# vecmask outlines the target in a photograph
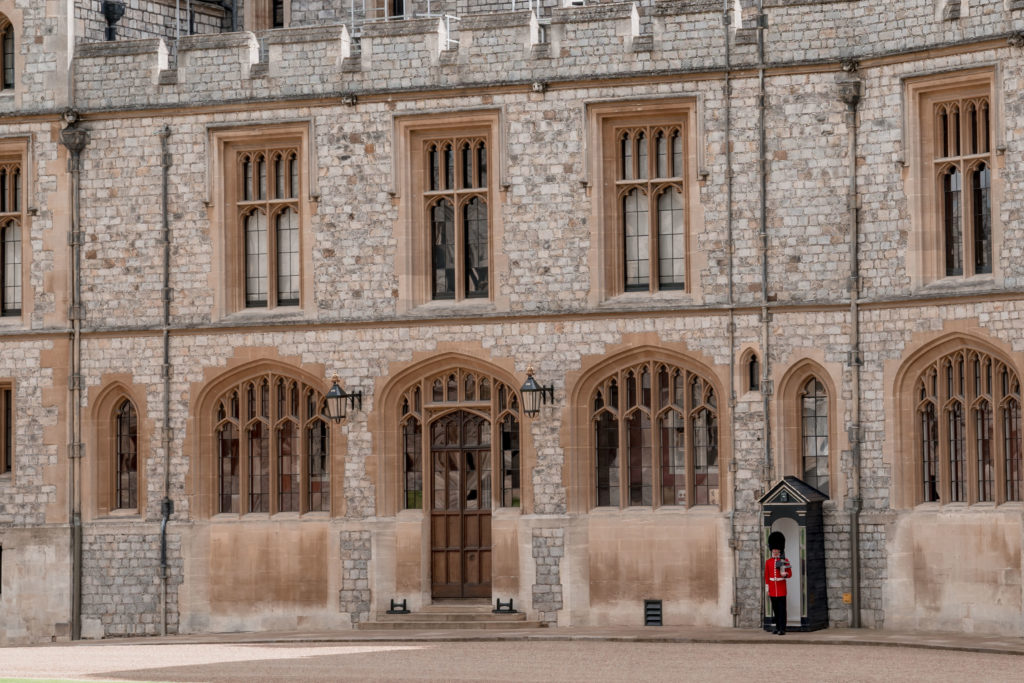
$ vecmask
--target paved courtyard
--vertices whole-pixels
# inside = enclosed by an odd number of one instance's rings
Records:
[[[1020,655],[855,643],[840,645],[779,640],[778,641],[717,643],[586,640],[528,641],[429,641],[341,643],[172,643],[165,641],[118,643],[104,642],[0,649],[0,677],[140,681],[744,681],[778,678],[789,681],[930,681],[1020,681],[1024,660]]]

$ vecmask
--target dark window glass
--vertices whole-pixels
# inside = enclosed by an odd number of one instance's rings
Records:
[[[422,438],[422,431],[419,421],[415,419],[408,419],[403,427],[404,480],[404,504],[406,509],[422,509],[423,505]]]
[[[685,239],[683,206],[681,192],[675,188],[669,188],[658,197],[658,248],[659,288],[664,289],[682,289],[685,285]]]
[[[618,423],[614,416],[604,410],[599,415],[595,423],[596,447],[596,489],[598,506],[620,506],[619,485],[618,438]]]
[[[118,409],[116,417],[116,450],[115,457],[117,465],[116,482],[116,508],[121,509],[134,509],[138,507],[138,450],[137,415],[133,405],[130,401],[125,400]]]
[[[446,200],[442,200],[433,206],[431,210],[432,238],[432,294],[435,299],[451,299],[455,297],[455,230],[454,211],[452,205]]]
[[[16,316],[21,314],[22,304],[22,252],[21,229],[17,222],[10,221],[0,229],[0,281],[0,315],[7,316]]]
[[[630,291],[646,291],[649,287],[649,221],[647,196],[638,189],[633,189],[623,198],[623,215],[625,251],[625,290]]]
[[[980,274],[992,272],[992,243],[990,195],[991,172],[986,164],[982,164],[971,174],[972,181],[973,229],[975,272]]]
[[[943,215],[945,230],[944,234],[945,240],[946,276],[963,275],[963,241],[961,219],[961,175],[958,169],[953,168],[943,176]]]
[[[465,251],[465,291],[467,297],[486,297],[488,293],[488,227],[487,206],[480,198],[475,197],[464,206]]]
[[[3,89],[15,88],[15,67],[14,32],[13,27],[9,23],[2,31],[2,39],[3,79]]]
[[[827,495],[829,490],[829,462],[828,397],[824,387],[817,379],[811,379],[805,385],[802,393],[801,432],[802,444],[803,480]]]

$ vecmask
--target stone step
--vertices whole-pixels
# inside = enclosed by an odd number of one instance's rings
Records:
[[[475,621],[473,622],[502,620],[517,621],[526,621],[526,613],[506,614],[496,615],[489,612],[448,612],[423,610],[423,611],[403,615],[382,613],[376,614],[376,620],[380,622],[408,621],[413,622],[424,622],[436,621],[440,622],[461,621]]]
[[[358,625],[358,631],[443,631],[455,629],[484,629],[489,631],[515,629],[539,629],[545,626],[543,622],[535,622],[505,620],[501,621],[479,622],[367,622]]]
[[[473,629],[515,629],[544,627],[544,622],[528,621],[525,613],[519,612],[512,614],[493,614],[494,604],[483,599],[471,600],[436,600],[432,603],[408,614],[391,614],[381,611],[376,614],[373,621],[359,624],[359,630],[414,630]]]

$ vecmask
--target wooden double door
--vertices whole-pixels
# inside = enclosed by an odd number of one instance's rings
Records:
[[[430,425],[431,483],[431,549],[432,597],[437,598],[491,598],[491,525],[492,477],[491,425],[489,419],[471,411],[458,410],[437,418]]]

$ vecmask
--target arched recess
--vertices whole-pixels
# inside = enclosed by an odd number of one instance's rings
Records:
[[[746,344],[741,350],[739,355],[740,361],[737,366],[735,379],[738,389],[737,393],[741,396],[749,392],[759,392],[762,370],[761,355],[757,349]]]
[[[777,462],[779,477],[790,475],[805,479],[803,458],[809,445],[803,443],[804,438],[817,437],[819,450],[823,444],[827,450],[829,486],[819,489],[833,499],[838,498],[842,491],[839,472],[840,428],[843,418],[839,410],[836,385],[830,372],[814,360],[804,359],[795,363],[782,377],[777,394],[777,414],[781,416],[782,424]],[[826,411],[827,425],[824,431],[825,443],[821,443],[823,436],[821,428],[808,425],[805,419],[804,403],[811,380],[816,380],[826,397]],[[814,412],[817,418],[822,418],[820,407]],[[808,481],[813,487],[817,482]]]
[[[607,357],[584,369],[572,384],[568,406],[570,430],[564,441],[567,445],[563,475],[566,482],[569,512],[586,512],[598,506],[597,483],[597,434],[595,426],[595,398],[598,391],[607,390],[607,383],[613,375],[646,365],[654,374],[651,387],[652,406],[657,403],[658,375],[662,366],[668,371],[670,379],[676,369],[685,382],[699,377],[705,407],[713,409],[717,426],[717,502],[710,505],[726,510],[731,504],[731,482],[727,464],[733,455],[728,426],[731,416],[723,388],[726,383],[710,364],[680,352],[644,343]],[[687,468],[686,507],[705,504],[694,498],[693,457],[689,452],[686,456]],[[654,451],[651,458],[651,467],[657,467],[662,455]],[[672,407],[651,408],[652,419]],[[702,410],[701,406],[687,402],[686,409],[691,412]],[[628,454],[620,453],[623,467],[628,465]],[[626,402],[626,386],[620,388],[624,407]],[[687,436],[687,449],[695,445],[691,437]],[[692,421],[684,427],[690,432],[694,431]],[[682,414],[682,419],[690,421],[694,415]],[[693,385],[687,383],[686,392],[692,392]],[[625,406],[620,420],[627,417]],[[658,493],[654,493],[653,498],[657,506]],[[707,403],[707,396],[712,396],[713,403]]]
[[[147,466],[152,449],[150,440],[155,431],[148,416],[147,391],[133,383],[130,375],[105,376],[89,395],[88,431],[89,441],[86,452],[83,513],[87,520],[107,516],[137,515],[145,517],[148,499],[147,490]],[[135,505],[125,502],[119,504],[117,497],[118,445],[117,423],[118,413],[126,401],[130,403],[136,417],[135,452],[137,478],[135,484],[137,491]]]
[[[423,412],[422,437],[426,443],[428,426],[438,418],[455,410],[472,409],[471,402],[462,400],[465,391],[464,382],[468,375],[491,378],[492,382],[504,385],[509,391],[508,396],[514,396],[516,404],[521,406],[518,388],[522,384],[510,372],[486,361],[457,352],[444,352],[411,365],[392,376],[379,393],[373,419],[374,450],[376,454],[374,470],[367,474],[377,484],[377,511],[380,516],[393,516],[404,508],[404,459],[402,425],[408,413],[403,413],[403,406],[415,386],[436,377],[456,373],[463,385],[458,394],[459,399],[446,408],[440,401],[429,407],[427,397],[423,396]],[[518,414],[520,506],[524,514],[533,511],[533,500],[531,474],[536,461],[528,418]],[[508,403],[503,407],[497,403],[497,392],[494,388],[489,408],[481,405],[479,414],[494,422],[509,414]],[[501,507],[501,480],[497,471],[499,460],[496,453],[494,459],[494,507]],[[424,489],[428,488],[426,459],[424,461]],[[494,440],[494,448],[500,450],[500,444]]]
[[[322,411],[322,398],[330,388],[325,380],[309,371],[277,360],[261,359],[242,363],[204,382],[190,409],[190,424],[194,429],[188,441],[192,448],[188,487],[192,495],[192,518],[202,519],[220,514],[221,481],[218,470],[220,444],[218,430],[231,421],[230,394],[234,388],[253,382],[258,392],[264,379],[268,382],[271,419],[266,421],[267,428],[275,431],[288,409],[281,411],[275,407],[279,394],[287,404],[290,400],[290,388],[293,384],[299,391],[299,423],[296,428],[301,430]],[[328,471],[330,492],[328,510],[317,510],[304,503],[298,510],[285,510],[282,514],[294,513],[344,515],[343,474],[346,445],[342,429],[326,419],[324,432],[328,441]],[[265,493],[272,497],[267,511],[279,510],[280,505],[280,463],[274,461],[281,456],[280,449],[271,446],[268,452],[269,484]],[[299,486],[305,493],[301,500],[307,500],[312,467],[304,461],[306,435],[300,438],[300,464]],[[240,500],[237,512],[226,513],[232,516],[246,515],[247,503]],[[240,413],[234,420],[241,428],[253,421]],[[312,408],[306,408],[308,390],[314,392]],[[284,394],[278,391],[278,380],[283,382]],[[239,459],[247,457],[246,453],[240,451]],[[239,402],[247,400],[245,396],[239,395]],[[273,477],[276,467],[279,478]]]
[[[976,401],[986,395],[992,401],[990,418],[992,458],[995,470],[992,496],[984,502],[1006,503],[1006,457],[1016,457],[1019,472],[1022,434],[1020,428],[1020,357],[999,341],[972,334],[954,332],[925,343],[906,356],[892,382],[895,407],[886,423],[887,433],[892,434],[895,445],[893,468],[893,508],[909,508],[921,503],[979,502],[978,429],[974,412]],[[935,499],[928,500],[924,494],[925,475],[922,448],[924,424],[921,408],[934,398],[926,381],[930,369],[943,370],[939,365],[960,358],[964,361],[963,380],[959,379],[959,369],[955,370],[949,380],[962,388],[951,391],[941,386],[948,379],[937,372],[935,379],[940,399],[935,402],[935,419],[937,423],[948,418],[944,411],[957,398],[950,393],[960,395],[963,413],[962,422],[962,497],[956,498],[950,493],[949,431],[940,424],[935,428],[938,444],[934,455],[936,486],[940,491]],[[1001,411],[1005,403],[1004,399],[1015,401],[1017,408],[1016,426],[1004,431]],[[1016,443],[1016,456],[1006,454],[1004,440],[1012,433]],[[984,362],[987,358],[992,368],[991,385],[985,377]],[[1002,368],[1007,371],[1007,387],[1003,387],[999,372]],[[976,381],[973,359],[982,360]],[[989,386],[979,391],[971,386],[976,382]]]

